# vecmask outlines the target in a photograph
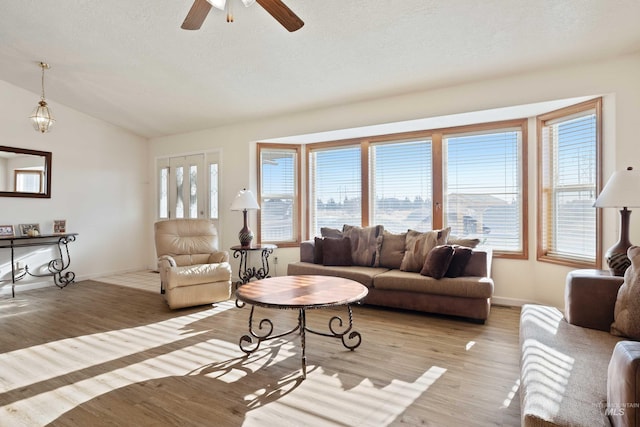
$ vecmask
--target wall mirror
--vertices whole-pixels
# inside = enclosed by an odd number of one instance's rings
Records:
[[[51,171],[52,153],[48,152],[4,146],[0,146],[0,197],[16,197],[51,198]]]

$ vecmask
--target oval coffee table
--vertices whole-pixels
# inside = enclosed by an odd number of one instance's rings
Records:
[[[306,332],[329,337],[339,338],[345,347],[353,351],[361,342],[361,336],[359,332],[352,330],[353,324],[353,317],[350,304],[361,302],[368,292],[367,288],[361,284],[352,280],[337,277],[327,276],[306,275],[301,276],[285,276],[269,278],[250,282],[239,287],[236,292],[237,306],[242,306],[238,301],[252,305],[249,320],[249,334],[242,336],[239,343],[240,349],[248,355],[257,350],[263,341],[278,338],[299,331],[301,338],[302,360],[302,377],[306,379],[306,360],[305,337]],[[273,322],[265,318],[257,322],[257,331],[254,327],[254,310],[256,306],[279,309],[299,309],[298,322],[296,327],[283,333],[273,334]],[[343,327],[343,320],[338,316],[333,316],[329,321],[328,332],[314,330],[306,326],[306,309],[317,309],[337,306],[347,306],[349,324]]]

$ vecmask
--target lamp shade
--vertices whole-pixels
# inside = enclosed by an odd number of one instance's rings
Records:
[[[611,176],[603,189],[595,201],[594,206],[602,208],[611,207],[640,207],[640,171],[633,170],[631,166],[625,170],[616,172]]]
[[[230,209],[234,211],[251,210],[256,210],[261,209],[257,202],[253,194],[250,190],[243,189],[239,191],[232,204]]]

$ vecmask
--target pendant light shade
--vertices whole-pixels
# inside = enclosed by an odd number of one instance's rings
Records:
[[[41,99],[37,106],[29,117],[35,130],[41,133],[45,133],[49,131],[55,120],[49,107],[45,100],[44,81],[44,70],[51,68],[47,63],[40,62],[40,66],[42,69],[42,90]]]

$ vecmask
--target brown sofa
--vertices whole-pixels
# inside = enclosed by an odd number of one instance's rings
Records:
[[[403,257],[404,245],[393,250],[385,250],[385,242],[398,237],[385,231],[381,243],[381,258],[378,266],[351,265],[347,266],[323,265],[314,261],[315,249],[315,240],[303,242],[300,247],[300,261],[288,265],[287,275],[328,275],[352,279],[366,286],[370,290],[363,303],[373,305],[464,317],[482,324],[489,316],[491,299],[495,285],[490,277],[492,253],[489,249],[474,248],[468,263],[459,277],[446,277],[436,279],[413,272],[401,271],[399,267]]]
[[[522,306],[520,329],[521,366],[520,393],[522,426],[640,426],[640,342],[628,340],[610,333],[617,293],[624,279],[594,270],[577,270],[568,274],[565,290],[565,314],[553,307],[533,304]]]

